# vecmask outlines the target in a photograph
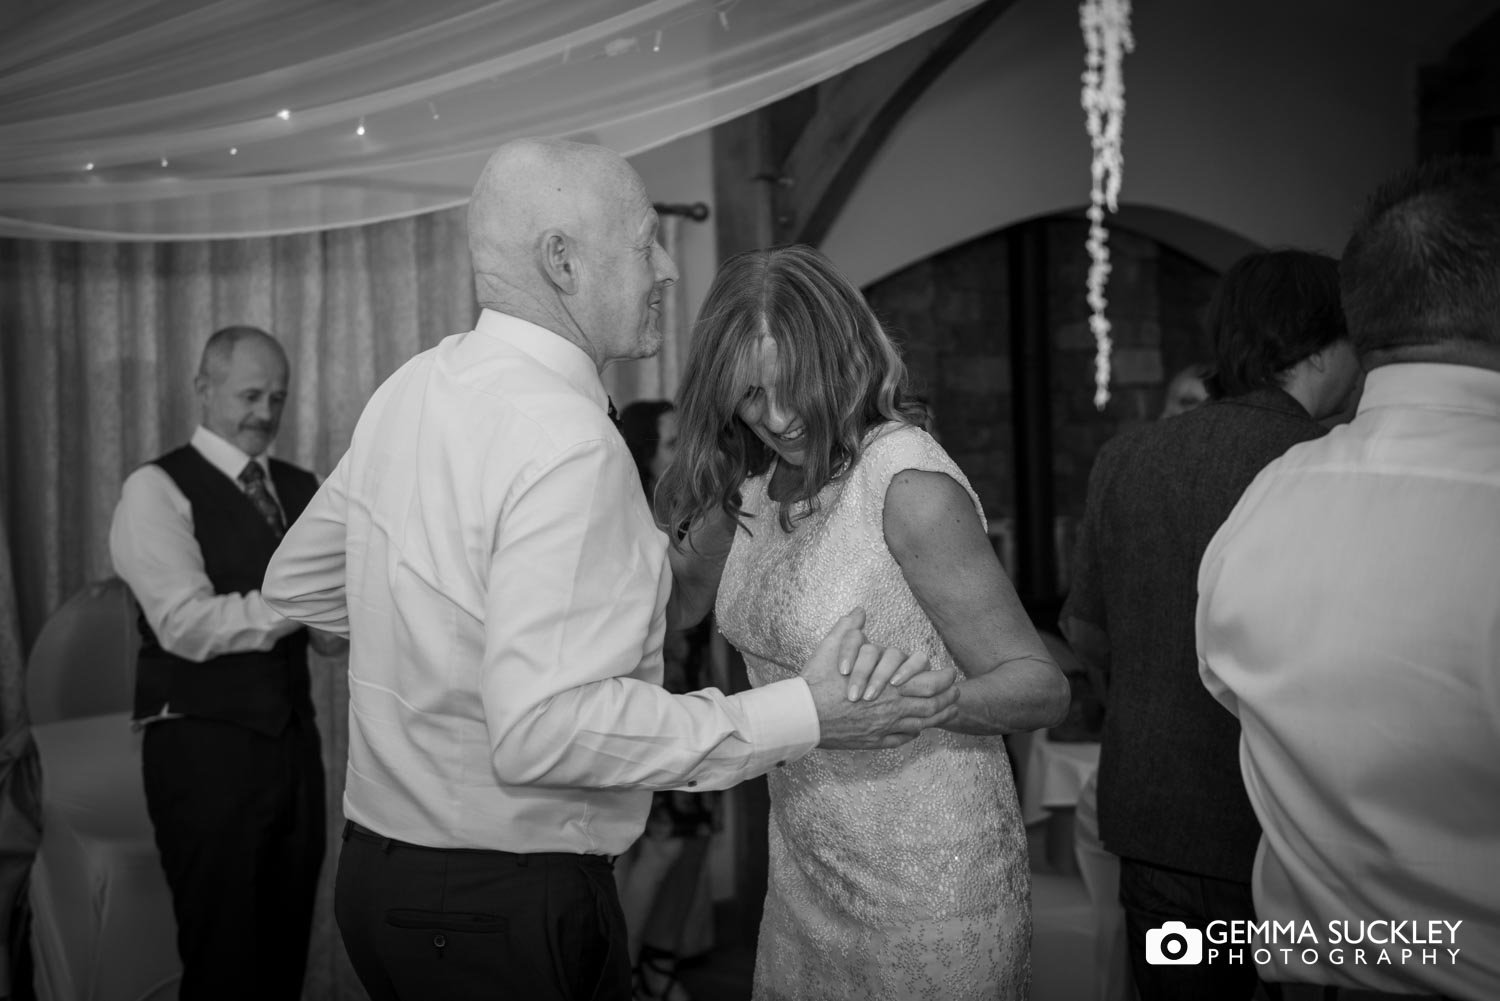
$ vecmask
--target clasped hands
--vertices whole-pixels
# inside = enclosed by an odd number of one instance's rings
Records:
[[[820,748],[847,750],[893,748],[909,742],[927,728],[946,724],[956,716],[959,691],[955,669],[930,670],[927,658],[869,642],[863,631],[865,613],[858,607],[838,620],[817,646],[801,675],[810,687],[820,720]]]

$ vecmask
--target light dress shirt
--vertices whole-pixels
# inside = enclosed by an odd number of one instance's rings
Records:
[[[109,532],[109,547],[114,570],[130,588],[164,651],[198,663],[226,654],[270,650],[279,639],[301,627],[270,609],[258,590],[240,594],[217,594],[206,572],[202,552],[195,537],[191,504],[169,475],[153,462],[138,467],[125,479]],[[200,425],[188,444],[243,491],[237,476],[252,459],[230,442]],[[253,459],[266,471],[265,484],[275,497],[266,456]]]
[[[1461,365],[1399,363],[1370,371],[1356,418],[1319,440],[1297,445],[1258,476],[1209,546],[1200,569],[1197,632],[1201,676],[1210,693],[1240,719],[1242,777],[1263,829],[1252,882],[1260,921],[1310,921],[1320,938],[1316,964],[1274,949],[1264,979],[1346,985],[1400,993],[1426,992],[1465,998],[1500,998],[1500,629],[1500,373]],[[1463,922],[1444,944],[1417,944],[1379,964],[1377,943],[1345,944],[1340,963],[1331,960],[1329,921],[1397,921],[1432,921]]]
[[[678,697],[662,689],[665,608],[671,585],[666,538],[653,523],[630,452],[606,415],[607,397],[594,364],[579,347],[538,326],[486,309],[474,331],[449,338],[408,362],[376,391],[357,424],[349,450],[287,535],[267,571],[264,588],[271,607],[311,626],[350,636],[349,754],[344,809],[348,818],[386,837],[433,847],[616,855],[625,851],[643,831],[652,789],[728,787],[808,751],[819,741],[819,724],[809,688],[800,678],[728,697],[713,689]]]

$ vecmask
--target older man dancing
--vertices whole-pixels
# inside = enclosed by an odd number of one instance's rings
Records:
[[[350,756],[335,911],[350,955],[372,999],[626,999],[630,993],[626,935],[609,863],[642,833],[653,788],[724,788],[819,747],[885,747],[953,717],[955,672],[928,672],[874,701],[856,703],[846,696],[852,678],[894,673],[906,658],[862,644],[861,614],[846,616],[818,647],[799,678],[730,697],[713,690],[674,696],[661,687],[665,609],[671,586],[666,537],[655,527],[599,377],[613,361],[650,355],[660,347],[660,294],[678,275],[656,238],[657,217],[640,179],[622,158],[600,147],[527,139],[497,150],[477,183],[470,209],[470,243],[482,313],[475,331],[448,338],[406,364],[376,392],[358,423],[349,451],[278,550],[264,585],[268,602],[291,618],[350,635]]]

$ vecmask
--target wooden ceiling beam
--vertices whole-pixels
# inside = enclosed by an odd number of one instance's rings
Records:
[[[796,138],[778,174],[773,192],[775,243],[820,244],[865,171],[898,122],[922,94],[1014,0],[987,0],[967,13],[933,29],[818,86],[816,110]]]

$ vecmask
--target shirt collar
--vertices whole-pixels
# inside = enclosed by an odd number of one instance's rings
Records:
[[[1272,385],[1261,387],[1238,396],[1228,397],[1218,402],[1226,404],[1235,404],[1260,408],[1297,416],[1309,421],[1314,420],[1307,410],[1297,399],[1280,387]]]
[[[1374,368],[1367,374],[1358,409],[1359,415],[1370,409],[1395,406],[1414,406],[1430,409],[1455,410],[1500,415],[1500,372],[1471,365],[1423,362],[1387,364]]]
[[[190,443],[203,457],[232,480],[238,482],[240,474],[248,463],[253,461],[259,464],[267,475],[266,479],[269,483],[269,473],[268,456],[264,453],[252,458],[230,442],[201,424],[193,434]]]
[[[475,329],[476,333],[499,340],[524,353],[539,363],[561,375],[567,382],[592,401],[602,410],[607,410],[609,399],[594,362],[579,346],[559,335],[531,322],[490,309],[483,309]]]

